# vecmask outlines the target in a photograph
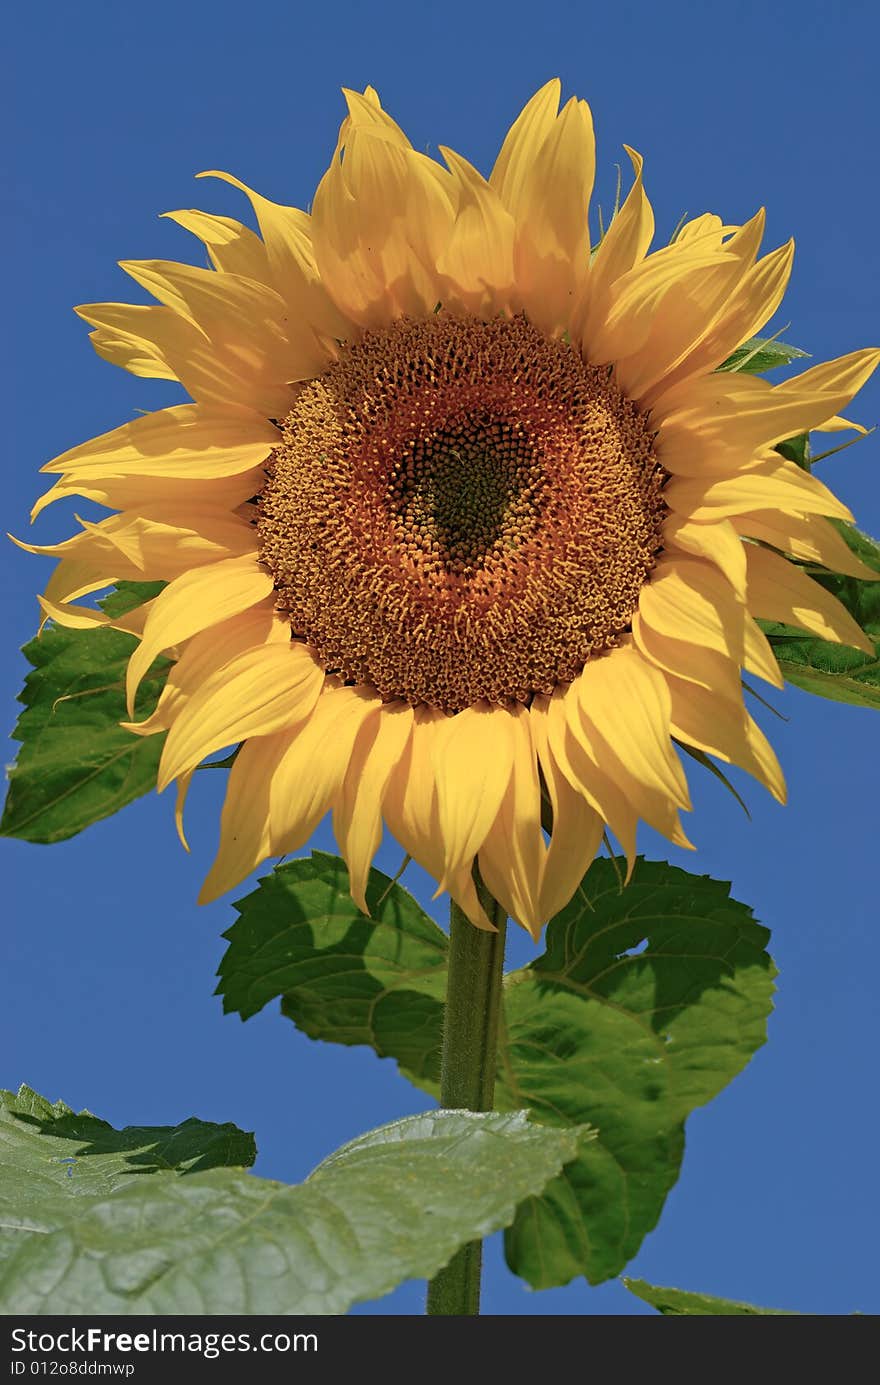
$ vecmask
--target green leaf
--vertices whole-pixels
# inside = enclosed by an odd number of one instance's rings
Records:
[[[722,371],[735,371],[749,373],[761,373],[790,363],[795,360],[808,358],[809,354],[801,349],[776,339],[753,338],[741,345],[718,369]]]
[[[245,1020],[276,997],[283,997],[283,1011],[308,1037],[346,1044],[367,1044],[381,1057],[394,1056],[413,1080],[439,1081],[440,1034],[445,993],[447,937],[408,893],[376,869],[370,872],[366,898],[373,917],[364,917],[350,897],[346,867],[339,858],[315,851],[310,858],[288,862],[261,880],[256,891],[234,906],[241,916],[224,935],[231,943],[220,964],[218,992],[224,996],[224,1010],[237,1012]]]
[[[100,1198],[129,1183],[132,1176],[161,1170],[187,1173],[228,1166],[251,1166],[257,1153],[253,1137],[232,1125],[218,1125],[190,1119],[175,1127],[127,1127],[120,1131],[85,1111],[76,1114],[62,1102],[50,1103],[24,1085],[17,1094],[0,1089],[0,1163],[4,1169],[0,1187],[0,1258],[10,1253],[25,1232],[48,1232],[70,1215],[71,1200]]]
[[[623,1283],[633,1295],[657,1309],[663,1315],[802,1315],[792,1311],[761,1308],[748,1304],[712,1296],[652,1285],[643,1280],[624,1278]]]
[[[546,953],[529,967],[509,977],[505,1002],[506,1043],[499,1075],[498,1105],[529,1104],[535,1120],[576,1125],[587,1119],[599,1129],[598,1140],[537,1198],[521,1208],[506,1238],[508,1263],[535,1288],[562,1284],[583,1273],[594,1284],[620,1273],[658,1220],[665,1198],[677,1179],[684,1146],[684,1120],[693,1109],[711,1100],[747,1063],[766,1038],[766,1020],[772,1006],[774,968],[764,949],[770,934],[754,921],[748,908],[730,898],[727,884],[639,858],[630,884],[621,892],[612,861],[598,859],[574,899],[547,927]]]
[[[810,437],[808,433],[802,433],[776,444],[775,450],[786,459],[793,461],[803,469],[809,471],[811,467],[811,460]]]
[[[816,454],[812,450],[809,434],[803,433],[776,444],[775,451],[787,459],[793,461],[804,470],[811,471],[814,466],[862,441],[876,430],[872,428],[862,432],[842,443]]]
[[[876,649],[873,656],[847,646],[826,641],[780,623],[759,622],[767,636],[785,679],[806,691],[829,699],[855,705],[880,708],[880,583],[810,568],[810,575],[840,600],[857,622],[871,638]],[[848,523],[835,521],[837,529],[854,553],[873,570],[880,572],[880,545]]]
[[[854,554],[869,567],[874,571],[880,573],[880,543],[861,531],[852,524],[839,519],[832,518],[828,520],[838,531]]]
[[[43,844],[65,840],[154,788],[164,736],[138,737],[118,725],[127,719],[124,694],[125,667],[137,641],[127,633],[113,629],[73,630],[50,624],[23,649],[32,667],[19,700],[25,705],[13,734],[22,745],[9,774],[10,784],[0,828],[0,834]],[[122,583],[102,605],[115,616],[151,598],[163,584]],[[141,686],[136,705],[136,719],[143,719],[153,711],[165,678],[168,660],[157,660]]]
[[[145,582],[137,582],[121,580],[97,603],[105,614],[115,618],[134,609],[159,595],[167,584],[163,581]]]
[[[144,1171],[131,1152],[106,1155],[69,1139],[71,1113],[42,1103],[31,1123],[27,1112],[5,1111],[4,1149],[14,1168],[3,1180],[16,1228],[0,1245],[0,1312],[7,1314],[339,1314],[356,1301],[381,1296],[406,1279],[430,1277],[466,1242],[490,1234],[509,1223],[520,1200],[539,1191],[591,1136],[588,1131],[553,1131],[529,1123],[525,1114],[434,1112],[393,1123],[346,1146],[320,1165],[303,1185],[287,1186],[224,1167],[204,1172]],[[153,1162],[152,1134],[164,1155],[178,1132],[147,1132],[147,1162]],[[77,1154],[71,1177],[58,1162],[73,1146]],[[89,1162],[93,1158],[108,1168],[95,1175]],[[198,1141],[185,1137],[184,1143],[192,1154]],[[98,1137],[112,1145],[112,1133]]]
[[[537,1288],[555,1285],[585,1274],[594,1284],[619,1273],[654,1225],[680,1169],[685,1116],[719,1092],[764,1041],[774,968],[764,950],[768,935],[744,906],[730,899],[726,885],[639,858],[632,883],[621,893],[612,861],[596,860],[575,899],[547,928],[547,954],[532,965],[506,977],[496,1102],[501,1109],[529,1107],[537,1121],[561,1127],[595,1124],[599,1137],[549,1186],[520,1210],[506,1240],[510,1265]],[[220,969],[226,1006],[246,1016],[280,995],[284,1012],[310,1036],[348,1044],[360,1042],[397,1061],[406,1077],[436,1095],[445,982],[446,938],[401,887],[374,871],[367,896],[376,920],[359,915],[348,894],[344,863],[318,853],[279,868],[237,906],[242,916],[227,934],[232,942]]]

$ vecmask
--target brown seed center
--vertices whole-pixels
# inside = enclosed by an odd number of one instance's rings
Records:
[[[628,626],[660,543],[665,474],[655,458],[648,421],[618,390],[607,369],[586,365],[573,346],[546,338],[522,317],[486,322],[439,313],[425,322],[403,320],[344,349],[342,358],[303,390],[283,425],[283,441],[271,457],[257,519],[261,558],[275,579],[278,609],[289,617],[293,635],[311,644],[328,670],[375,688],[385,699],[399,698],[455,712],[481,699],[509,705],[572,680],[591,656],[613,646]]]

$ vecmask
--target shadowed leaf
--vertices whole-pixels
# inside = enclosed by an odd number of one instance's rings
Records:
[[[154,787],[164,735],[137,736],[121,728],[119,722],[127,719],[124,692],[125,666],[138,641],[131,635],[114,629],[74,630],[50,624],[22,650],[32,666],[19,699],[24,705],[13,735],[21,744],[15,763],[9,771],[9,789],[0,826],[0,833],[38,843],[50,843],[70,838],[91,824],[114,813]],[[163,584],[124,583],[101,604],[109,614],[117,615],[153,597]],[[142,720],[153,711],[165,679],[168,660],[158,659],[139,690],[135,719]]]
[[[261,880],[256,891],[236,905],[241,918],[223,935],[231,942],[220,964],[218,992],[223,995],[224,1009],[248,1018],[274,998],[283,997],[283,1011],[310,1038],[370,1046],[382,1057],[393,1056],[413,1079],[439,1080],[440,1030],[445,993],[447,937],[408,893],[376,869],[371,872],[366,896],[374,917],[364,917],[349,896],[347,868],[338,857],[315,851],[310,858],[288,862]]]
[[[875,644],[874,656],[848,646],[826,641],[780,623],[759,622],[768,637],[781,670],[787,681],[813,694],[853,705],[880,708],[880,583],[810,568],[810,576],[838,598]],[[874,570],[880,573],[880,545],[851,525],[840,521],[832,521],[855,555]]]
[[[548,927],[546,955],[506,978],[495,1105],[503,1109],[530,1108],[534,1120],[562,1128],[595,1125],[599,1136],[543,1192],[521,1208],[506,1238],[510,1265],[537,1287],[564,1283],[579,1274],[597,1283],[619,1273],[656,1222],[681,1166],[684,1118],[730,1081],[764,1040],[774,969],[764,950],[768,936],[743,905],[729,899],[728,886],[640,858],[631,884],[621,892],[614,862],[599,859],[572,902]],[[278,996],[285,1012],[311,1038],[368,1045],[381,1056],[396,1058],[405,1077],[436,1096],[446,971],[446,937],[401,887],[373,871],[367,895],[376,919],[361,916],[348,895],[344,863],[319,853],[279,867],[237,906],[242,916],[229,931],[230,946],[220,968],[225,1007],[247,1016]]]

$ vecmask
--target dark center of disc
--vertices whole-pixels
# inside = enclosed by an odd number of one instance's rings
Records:
[[[394,469],[387,500],[402,538],[410,549],[418,550],[424,563],[460,576],[473,576],[490,556],[515,548],[533,528],[546,487],[531,439],[525,428],[479,414],[418,438]]]

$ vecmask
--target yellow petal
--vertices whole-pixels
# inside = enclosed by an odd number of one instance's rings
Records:
[[[165,580],[204,563],[212,563],[218,559],[227,557],[229,550],[200,537],[177,530],[170,532],[161,530],[150,535],[147,565],[131,559],[106,534],[85,532],[68,541],[71,546],[68,556],[63,556],[53,572],[44,594],[49,602],[65,604],[89,593],[104,589],[113,582],[121,580]],[[40,553],[42,547],[59,549],[65,554],[65,545],[38,546],[25,544],[14,538],[18,546]],[[188,542],[191,546],[191,561],[186,556]],[[147,529],[151,522],[141,521],[141,529]]]
[[[284,300],[294,318],[310,325],[322,336],[331,340],[345,339],[350,335],[351,325],[332,301],[322,280],[316,263],[312,238],[311,216],[296,208],[277,204],[255,192],[232,175],[215,170],[200,173],[198,177],[214,177],[239,189],[248,197],[253,207],[264,243],[275,290]]]
[[[76,516],[85,534],[101,544],[118,550],[146,575],[152,569],[164,568],[160,577],[177,576],[180,570],[227,556],[237,556],[256,551],[255,531],[251,523],[240,516],[190,503],[172,514],[168,506],[156,505],[149,517],[135,512],[123,512],[96,523]]]
[[[479,848],[479,870],[489,891],[505,908],[506,913],[538,939],[544,922],[540,910],[540,898],[546,850],[541,828],[541,796],[536,751],[532,740],[528,711],[518,704],[512,712],[504,712],[512,725],[514,753],[512,771],[496,817]]]
[[[706,560],[718,567],[740,599],[745,600],[746,580],[746,564],[743,545],[736,528],[729,520],[721,519],[715,523],[696,523],[673,513],[664,522],[662,532],[664,550],[679,550]]]
[[[731,454],[753,452],[759,447],[769,447],[797,433],[821,426],[849,401],[878,363],[880,351],[861,351],[814,368],[775,387],[760,377],[724,372],[674,385],[653,404],[654,415],[661,421],[659,454],[666,468],[681,475],[697,474],[708,469],[729,469]]]
[[[737,664],[742,663],[744,609],[727,579],[714,567],[698,559],[661,560],[639,594],[639,614],[642,621],[660,635],[715,650]]]
[[[635,861],[637,815],[618,784],[600,767],[580,714],[576,688],[571,684],[566,690],[556,689],[546,706],[548,742],[555,763],[572,788],[586,800],[608,826],[620,843],[628,862],[628,876],[632,871]]]
[[[794,241],[789,241],[750,267],[733,288],[727,299],[717,310],[702,339],[675,370],[669,372],[655,388],[646,393],[643,403],[650,407],[659,393],[682,380],[712,370],[761,329],[779,306],[790,276],[794,252]]]
[[[853,430],[862,435],[867,435],[869,430],[862,425],[840,416],[834,416],[817,425],[813,425],[816,431],[830,431]]]
[[[179,839],[184,849],[189,853],[190,849],[186,836],[184,825],[184,814],[186,801],[194,772],[190,772],[181,776],[178,781],[175,808],[175,824]]]
[[[766,210],[762,208],[747,222],[733,230],[733,234],[724,240],[724,249],[737,256],[744,268],[753,268],[766,228]]]
[[[791,562],[770,550],[749,545],[747,549],[748,563],[748,606],[755,617],[800,627],[826,640],[847,644],[873,655],[875,646],[838,600]]]
[[[273,776],[292,738],[291,731],[249,740],[240,749],[230,771],[221,819],[221,829],[218,853],[200,892],[198,902],[204,904],[212,901],[247,877],[271,852],[270,791]]]
[[[163,217],[169,219],[195,235],[205,244],[215,270],[252,279],[267,286],[273,286],[266,247],[257,235],[241,223],[228,217],[212,215],[193,209],[163,213]]]
[[[703,248],[698,242],[694,249],[683,252],[674,245],[658,251],[618,278],[609,291],[602,317],[591,321],[589,335],[583,334],[583,350],[592,363],[618,362],[645,349],[666,296],[674,287],[679,294],[688,287],[697,295],[706,276],[717,268],[732,265],[732,257],[716,247]]]
[[[437,253],[452,227],[452,206],[436,178],[427,172],[424,158],[381,136],[369,125],[353,124],[346,137],[344,161],[334,160],[316,191],[313,214],[314,249],[321,274],[334,300],[348,317],[364,326],[380,328],[399,315],[424,316],[433,311],[440,296],[436,268]]]
[[[104,572],[96,574],[93,564],[72,558],[61,558],[51,576],[43,594],[46,601],[64,606],[86,595],[103,590],[115,580],[137,580],[141,574],[131,568],[120,556],[115,575]]]
[[[109,532],[109,520],[94,524],[80,518],[86,532],[103,538],[107,537],[148,579],[169,580],[192,568],[230,556],[240,556],[254,553],[256,546],[254,528],[239,516],[204,511],[181,515],[176,520],[160,513],[148,518],[126,512],[115,517],[124,522]]]
[[[763,226],[764,216],[762,211],[724,246],[725,256],[717,262],[671,280],[655,305],[648,335],[634,355],[626,351],[616,367],[621,387],[630,397],[645,401],[658,387],[667,388],[669,380],[690,372],[685,367],[699,354],[714,328],[723,317],[750,267]],[[715,359],[706,369],[718,363]]]
[[[446,871],[453,872],[470,865],[497,815],[512,773],[514,758],[514,716],[505,708],[481,702],[439,722],[433,741],[433,765],[438,797],[439,822],[445,850]],[[439,888],[447,888],[445,874]]]
[[[740,533],[770,544],[800,560],[820,564],[830,571],[847,574],[863,580],[880,580],[880,574],[858,559],[837,530],[821,516],[792,514],[770,510],[747,513],[735,516],[732,523]]]
[[[643,620],[637,611],[632,620],[633,641],[644,657],[664,672],[695,683],[706,689],[734,699],[739,696],[741,677],[740,673],[741,655],[730,655],[700,643],[674,637],[657,631]]]
[[[386,808],[386,819],[393,833],[413,858],[419,860],[434,878],[439,880],[444,872],[444,850],[439,824],[434,764],[433,743],[445,715],[438,710],[422,705],[415,708],[412,736],[398,767],[392,772]]]
[[[92,629],[110,625],[110,617],[101,611],[49,600],[45,596],[37,596],[43,615],[40,629],[47,619],[51,619],[58,625],[72,629]]]
[[[179,523],[179,515],[184,511],[209,512],[234,511],[258,492],[264,483],[263,467],[256,467],[236,475],[206,480],[192,480],[180,478],[116,477],[89,479],[62,476],[33,506],[30,517],[32,521],[46,508],[58,500],[74,496],[83,497],[114,510],[137,510],[144,518],[156,518],[159,511],[170,515],[169,523]]]
[[[490,316],[507,306],[515,281],[513,252],[515,233],[514,221],[493,189],[467,160],[444,146],[440,146],[458,192],[458,211],[447,247],[438,260],[437,268],[444,279],[438,295],[443,301],[479,315]]]
[[[43,613],[43,624],[46,619],[52,619],[57,624],[66,628],[79,629],[93,629],[104,626],[122,630],[133,634],[140,635],[153,604],[152,599],[118,616],[112,617],[97,609],[80,607],[52,601],[43,596],[37,596]]]
[[[548,921],[567,905],[580,884],[600,846],[605,824],[601,816],[589,803],[583,793],[576,790],[557,761],[550,746],[547,716],[550,699],[542,696],[534,699],[529,711],[533,737],[552,809],[553,827],[549,848],[544,863],[539,896],[538,913],[543,920]]]
[[[231,403],[248,403],[249,391],[280,391],[288,381],[310,378],[327,367],[327,354],[319,345],[309,325],[291,317],[282,298],[272,289],[249,278],[167,261],[120,261],[121,267],[143,287],[203,333],[218,360],[238,369],[247,394],[230,396]]]
[[[624,146],[632,164],[635,175],[633,185],[622,206],[612,220],[596,251],[591,277],[593,282],[601,282],[604,287],[610,287],[616,280],[643,261],[654,235],[654,214],[643,185],[644,162],[640,154],[629,146]]]
[[[166,739],[158,772],[158,788],[160,792],[177,776],[187,773],[215,750],[250,739],[289,729],[306,718],[316,702],[324,682],[324,673],[306,646],[293,640],[282,644],[265,645],[246,650],[211,673],[177,713]]]
[[[201,334],[190,323],[183,320],[171,308],[155,305],[137,305],[114,303],[82,304],[74,309],[78,316],[96,329],[89,335],[94,348],[101,357],[139,377],[178,380],[173,358],[176,362],[185,358],[187,348],[197,342]]]
[[[174,580],[157,597],[145,626],[141,643],[130,658],[126,680],[128,715],[132,716],[137,689],[144,675],[159,654],[200,632],[256,605],[273,591],[273,578],[260,568],[254,554],[201,566]]]
[[[577,689],[578,704],[584,724],[604,740],[632,777],[680,807],[690,807],[685,776],[669,737],[669,698],[664,676],[631,645],[625,645],[604,656],[590,660],[572,687]]]
[[[566,105],[521,175],[514,205],[507,204],[517,224],[515,263],[518,295],[530,320],[548,334],[567,327],[572,319],[574,305],[589,264],[590,243],[588,213],[595,172],[595,146],[592,118],[588,104],[573,98]]]
[[[814,394],[818,393],[829,394],[841,399],[840,407],[849,402],[870,377],[880,362],[880,349],[864,348],[844,355],[827,362],[820,363],[781,383],[774,392],[779,396]]]
[[[326,686],[309,716],[296,732],[280,762],[271,787],[271,832],[273,853],[284,854],[297,850],[305,843],[339,796],[358,733],[366,722],[379,716],[382,704],[378,697],[361,689],[350,688],[333,684]]]
[[[596,728],[595,724],[583,716],[578,679],[570,687],[567,703],[568,729],[589,762],[596,765],[604,782],[603,792],[610,805],[614,795],[621,795],[626,806],[620,831],[613,816],[603,813],[625,850],[628,861],[628,878],[634,863],[634,822],[640,817],[676,844],[686,847],[692,846],[682,829],[675,803],[666,791],[658,788],[655,780],[649,783],[632,772],[625,762],[627,751],[624,745],[622,759]],[[580,767],[586,772],[586,765],[583,760]]]
[[[272,348],[283,348],[284,336],[281,325],[285,319],[283,302],[273,290],[251,279],[167,260],[120,261],[120,267],[160,302],[188,321],[212,341],[237,329],[246,340],[251,337]]]
[[[382,807],[388,783],[409,742],[413,723],[413,710],[407,703],[398,702],[383,704],[379,715],[362,725],[333,815],[334,834],[349,871],[350,889],[354,901],[365,914],[370,912],[365,899],[369,869],[381,839]]]
[[[349,116],[343,127],[347,135],[351,130],[359,127],[369,129],[393,145],[407,151],[412,149],[411,143],[401,128],[382,107],[378,94],[373,87],[367,87],[363,94],[356,90],[343,87],[342,91],[348,108]],[[345,148],[345,139],[342,137],[339,148]]]
[[[128,515],[117,515],[96,525],[83,520],[83,532],[58,545],[32,545],[13,539],[18,546],[35,553],[56,553],[62,557],[47,587],[46,594],[49,600],[65,602],[120,580],[171,580],[193,569],[228,558],[231,554],[252,551],[253,533],[243,524],[237,532],[232,516],[212,529],[210,522],[203,522],[205,534]]]
[[[453,875],[447,871],[440,825],[435,781],[433,743],[444,714],[421,705],[414,710],[412,734],[401,760],[389,780],[384,806],[385,819],[392,833],[408,853],[437,881],[448,875],[450,894],[474,925],[490,931],[496,931],[479,902],[469,865]]]
[[[264,604],[243,612],[194,636],[187,641],[180,656],[169,671],[156,708],[150,717],[139,723],[122,723],[135,734],[150,735],[169,728],[188,702],[214,674],[246,651],[271,644],[290,644],[290,629],[288,623],[276,616],[272,600],[267,600]]]
[[[182,477],[192,480],[226,477],[249,471],[263,462],[280,439],[278,430],[263,417],[242,410],[189,404],[175,406],[140,417],[59,455],[40,469],[88,481],[120,476]]]
[[[708,234],[717,238],[719,242],[724,228],[721,219],[717,214],[705,213],[697,217],[686,220],[677,230],[674,243],[681,246],[689,242],[703,238]]]
[[[682,680],[671,677],[668,681],[671,699],[671,724],[673,733],[683,741],[727,763],[736,764],[753,775],[781,802],[785,801],[785,781],[778,759],[763,734],[745,710],[741,702],[735,703]]]
[[[760,677],[772,685],[781,689],[784,685],[784,679],[769,642],[752,617],[745,621],[744,634],[745,655],[743,665],[746,671]]]
[[[852,513],[822,482],[793,463],[777,456],[750,465],[736,474],[718,478],[684,478],[676,475],[664,488],[663,494],[666,505],[676,513],[697,522],[713,522],[742,513],[765,509],[789,510],[801,513],[816,513],[851,521]]]
[[[528,102],[510,128],[505,138],[489,179],[505,206],[516,216],[522,209],[522,187],[539,151],[553,128],[557,115],[561,91],[561,81],[555,77],[543,85]]]

